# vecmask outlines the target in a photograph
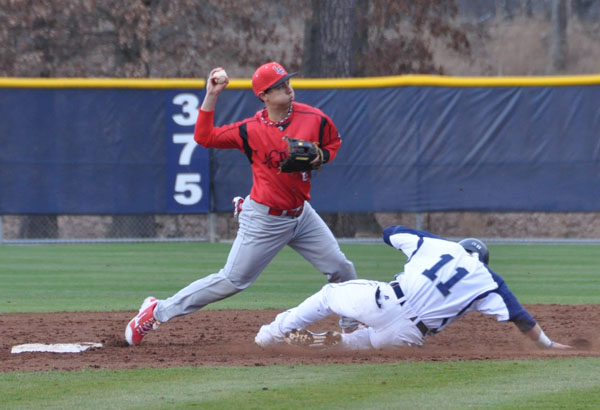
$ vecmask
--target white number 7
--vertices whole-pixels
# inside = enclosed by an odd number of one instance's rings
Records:
[[[179,165],[190,165],[192,156],[194,150],[197,145],[193,137],[193,133],[174,133],[173,136],[173,142],[176,144],[185,144],[180,154],[179,159]]]

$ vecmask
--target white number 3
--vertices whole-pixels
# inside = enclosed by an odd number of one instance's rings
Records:
[[[187,126],[194,125],[196,122],[198,113],[199,101],[197,95],[186,93],[176,95],[172,102],[177,105],[181,105],[181,110],[183,114],[174,114],[172,117],[175,123],[182,126]]]

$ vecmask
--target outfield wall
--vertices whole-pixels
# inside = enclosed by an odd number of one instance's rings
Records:
[[[298,100],[320,107],[334,119],[344,139],[337,159],[313,176],[313,205],[321,212],[384,212],[499,211],[592,212],[600,210],[600,76],[508,78],[457,78],[434,76],[401,76],[361,79],[292,79]],[[240,151],[206,150],[190,141],[196,110],[203,98],[204,80],[47,79],[0,79],[0,214],[192,214],[230,211],[232,197],[249,192],[251,177],[246,157]],[[234,79],[219,100],[215,121],[218,125],[249,116],[261,108],[246,79]]]

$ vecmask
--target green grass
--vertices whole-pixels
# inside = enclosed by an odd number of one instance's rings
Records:
[[[600,245],[546,245],[542,244],[534,245],[494,245],[490,246],[491,261],[490,266],[505,279],[507,283],[522,303],[591,304],[600,303]]]
[[[118,243],[114,244],[70,244],[66,245],[0,246],[0,313],[24,312],[79,311],[108,311],[135,310],[144,296],[168,297],[194,280],[218,271],[224,264],[231,245],[226,243]],[[571,304],[598,303],[600,299],[600,246],[583,245],[491,245],[492,258],[491,267],[502,275],[522,303],[554,303]],[[207,308],[232,309],[286,308],[296,304],[319,289],[325,282],[325,278],[311,265],[291,249],[285,248],[266,269],[253,286],[237,295],[212,305]],[[342,249],[355,264],[359,277],[388,281],[401,270],[406,259],[402,253],[382,244],[343,244]]]
[[[213,408],[218,409],[364,409],[490,408],[499,409],[597,408],[600,401],[600,358],[565,358],[532,361],[410,362],[371,365],[367,364],[307,366],[211,367],[127,370],[123,371],[88,370],[74,372],[0,373],[0,408],[13,409],[109,409]],[[224,265],[231,244],[189,243],[118,243],[20,246],[0,246],[0,313],[25,312],[135,310],[145,296],[167,297],[196,279],[217,271]],[[600,304],[600,245],[509,245],[491,244],[491,268],[501,274],[522,303]],[[231,309],[285,308],[295,305],[320,288],[326,281],[311,265],[290,249],[284,249],[250,288],[208,308]],[[388,281],[401,270],[406,259],[403,254],[385,245],[342,244],[342,249],[355,264],[360,277]]]
[[[600,358],[518,361],[427,363],[420,362],[381,364],[305,366],[230,367],[226,368],[210,367],[130,370],[124,371],[96,371],[25,373],[0,373],[0,395],[3,399],[3,408],[40,409],[68,408],[73,409],[159,409],[174,408],[249,409],[442,409],[486,408],[503,409],[524,408],[551,409],[596,408],[600,400]]]

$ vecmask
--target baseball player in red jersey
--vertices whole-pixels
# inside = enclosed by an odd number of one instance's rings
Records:
[[[199,112],[194,134],[195,142],[207,148],[238,149],[248,157],[253,175],[253,183],[250,194],[242,203],[239,215],[239,229],[225,265],[220,271],[192,283],[169,298],[162,300],[146,297],[138,313],[126,326],[125,338],[130,345],[137,345],[150,330],[174,317],[194,312],[209,304],[233,295],[250,286],[283,247],[288,245],[302,255],[327,277],[329,282],[341,282],[357,278],[352,262],[345,257],[331,231],[310,205],[311,171],[282,173],[278,166],[286,156],[287,145],[284,136],[319,144],[319,156],[312,161],[312,168],[316,169],[334,159],[341,144],[341,138],[332,120],[319,109],[294,101],[294,91],[289,82],[290,75],[279,63],[271,62],[258,67],[252,78],[253,92],[266,105],[252,117],[239,122],[215,127],[213,121],[217,98],[227,85],[229,80],[213,81],[213,75],[221,68],[216,68],[210,73],[204,100]],[[359,324],[355,320],[342,318],[340,322],[343,330],[351,330]]]

